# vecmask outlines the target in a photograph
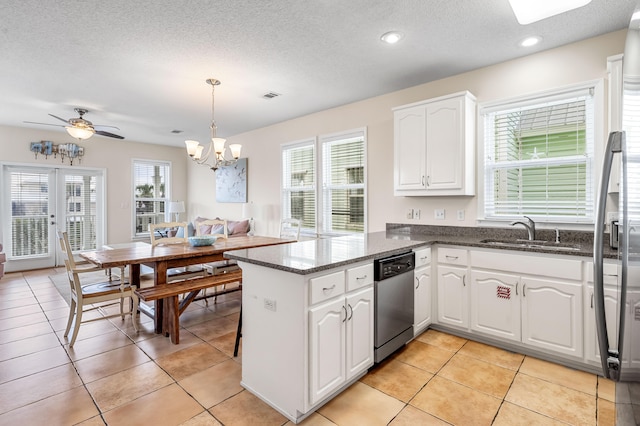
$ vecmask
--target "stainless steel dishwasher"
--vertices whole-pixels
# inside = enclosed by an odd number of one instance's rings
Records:
[[[414,302],[414,281],[415,255],[413,251],[381,259],[374,261],[374,280],[375,304],[374,313],[375,319],[374,360],[377,364],[413,338]]]

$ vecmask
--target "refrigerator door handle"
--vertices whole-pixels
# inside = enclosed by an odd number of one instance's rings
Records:
[[[623,132],[611,132],[609,136],[604,154],[604,159],[597,200],[594,237],[594,257],[593,261],[594,269],[594,302],[597,334],[603,373],[606,377],[615,380],[619,380],[620,361],[615,350],[610,352],[606,320],[604,300],[603,253],[607,190],[608,189],[614,154],[622,151],[623,137]],[[625,181],[622,190],[626,191]],[[626,198],[626,194],[620,195]]]

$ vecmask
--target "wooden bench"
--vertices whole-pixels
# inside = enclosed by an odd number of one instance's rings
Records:
[[[207,297],[213,297],[241,290],[242,276],[242,270],[237,270],[231,272],[164,284],[135,290],[140,299],[144,301],[161,301],[164,303],[157,303],[155,315],[161,317],[163,322],[163,330],[170,336],[172,343],[179,344],[179,317],[193,300],[199,300]],[[197,297],[200,291],[205,289],[235,282],[241,283],[238,287],[228,288],[211,293],[201,297]],[[189,294],[180,301],[178,296],[187,292]]]

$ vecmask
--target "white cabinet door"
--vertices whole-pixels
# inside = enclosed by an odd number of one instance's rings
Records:
[[[426,178],[427,190],[461,190],[463,185],[464,163],[465,150],[464,137],[463,103],[464,98],[458,97],[428,104],[426,106]]]
[[[425,109],[423,105],[415,107],[401,110],[394,112],[394,188],[396,191],[409,190],[424,190],[426,186],[425,169],[425,152],[426,148],[425,141]]]
[[[438,293],[438,322],[462,328],[468,328],[469,323],[468,314],[468,289],[466,281],[466,277],[467,269],[459,267],[440,265],[438,267],[437,287]]]
[[[583,304],[585,312],[585,358],[595,364],[600,365],[600,357],[595,314],[593,288],[592,284],[586,289]],[[617,316],[618,298],[616,288],[604,288],[605,313],[607,324],[607,329],[610,345],[614,345],[617,340]],[[624,353],[627,354],[626,348],[623,348]],[[625,334],[628,335],[628,327]],[[623,359],[628,358],[624,354]]]
[[[414,335],[416,335],[426,328],[431,322],[431,306],[432,300],[431,277],[431,266],[426,266],[414,270],[414,289]]]
[[[374,363],[374,290],[372,286],[363,290],[348,294],[346,300],[347,313],[346,328],[346,376],[347,380],[356,375],[364,371]]]
[[[583,351],[582,328],[582,305],[581,300],[582,286],[544,279],[522,278],[522,342],[537,347],[576,357],[582,357]]]
[[[502,338],[519,342],[521,338],[520,303],[520,276],[493,272],[476,271],[472,270],[470,283],[471,299],[471,329],[480,332]]]
[[[400,107],[394,109],[394,195],[405,196],[475,195],[475,97],[468,92],[461,92]]]
[[[346,381],[345,361],[345,331],[346,309],[343,296],[336,300],[319,305],[309,309],[309,321],[310,333],[309,337],[310,365],[310,398],[311,404],[318,402],[336,389]]]

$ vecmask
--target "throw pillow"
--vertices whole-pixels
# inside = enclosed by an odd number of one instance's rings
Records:
[[[249,220],[243,220],[239,221],[229,221],[227,222],[229,235],[240,234],[247,234],[249,231]]]

